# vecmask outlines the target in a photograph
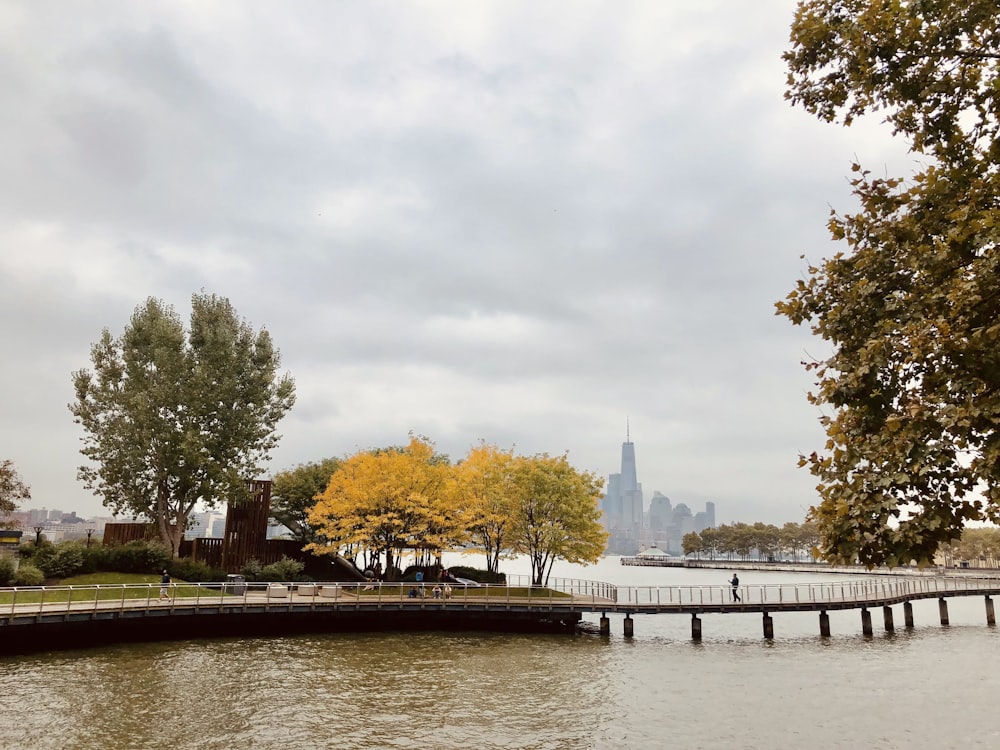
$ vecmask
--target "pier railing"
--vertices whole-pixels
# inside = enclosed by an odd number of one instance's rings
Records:
[[[664,613],[704,608],[716,611],[733,608],[761,611],[863,607],[926,598],[979,594],[1000,596],[1000,579],[963,577],[875,578],[813,583],[758,584],[739,585],[737,601],[729,585],[620,587],[604,582],[554,578],[545,587],[532,586],[529,577],[511,575],[507,584],[479,585],[420,583],[180,583],[169,588],[170,599],[160,599],[160,583],[0,588],[0,623],[33,616],[103,614],[138,610],[157,611],[184,608],[219,612],[236,610],[399,609],[420,608],[535,609]]]
[[[479,608],[559,608],[571,604],[614,603],[617,588],[609,583],[572,579],[552,579],[547,586],[532,586],[527,576],[510,576],[506,584],[475,584],[423,582],[223,583],[179,583],[168,586],[168,597],[161,598],[162,583],[19,587],[0,588],[0,617],[94,613],[144,609],[158,610],[182,607],[236,609],[284,609],[292,606],[351,608],[422,607],[435,604],[467,607],[474,604]]]
[[[694,605],[715,606],[738,603],[750,605],[778,605],[801,604],[810,606],[876,603],[959,593],[994,592],[1000,588],[1000,580],[993,578],[942,577],[932,578],[880,578],[874,578],[816,583],[755,584],[736,586],[737,602],[731,585],[618,587],[618,606],[631,604],[646,606]]]

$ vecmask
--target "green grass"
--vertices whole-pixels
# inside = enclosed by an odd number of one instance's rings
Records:
[[[14,592],[0,590],[0,604],[24,603],[53,602],[108,600],[119,600],[123,598],[131,600],[157,600],[159,596],[160,575],[154,574],[131,574],[106,572],[73,576],[51,585],[60,587],[73,586],[106,586],[110,588],[98,590],[91,588],[71,591],[67,589],[39,591],[20,590],[16,592],[16,601]],[[182,598],[217,593],[197,586],[185,586],[182,581],[175,580],[171,592],[171,597]],[[121,584],[128,584],[130,588],[121,589]],[[141,584],[152,584],[145,587]]]
[[[159,583],[161,576],[154,574],[138,574],[107,572],[84,574],[70,577],[62,580],[58,585],[90,585]]]

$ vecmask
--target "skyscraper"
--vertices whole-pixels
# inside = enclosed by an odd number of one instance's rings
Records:
[[[605,515],[605,521],[608,529],[633,530],[633,535],[642,527],[644,518],[644,505],[641,485],[637,479],[635,447],[630,440],[629,430],[627,425],[626,441],[622,445],[620,473],[609,475],[607,490],[602,507]]]
[[[707,501],[705,511],[694,514],[685,503],[674,505],[668,497],[659,492],[654,492],[648,511],[645,506],[642,487],[637,478],[636,454],[627,423],[626,440],[622,445],[620,473],[609,474],[606,493],[601,504],[604,525],[609,534],[607,551],[611,554],[633,555],[644,547],[655,546],[676,555],[683,554],[682,541],[684,534],[694,531],[700,532],[715,525],[715,504]]]

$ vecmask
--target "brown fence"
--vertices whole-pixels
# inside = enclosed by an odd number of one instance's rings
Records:
[[[114,546],[126,544],[135,541],[158,541],[160,537],[154,523],[107,523],[104,528],[103,541],[103,546]]]
[[[212,567],[231,572],[238,572],[249,559],[255,559],[265,566],[286,557],[308,563],[313,556],[302,551],[303,542],[291,540],[264,540],[262,544],[255,545],[254,553],[236,562],[230,554],[228,564],[224,564],[224,552],[225,540],[220,538],[198,538],[190,541],[191,547],[189,556]]]

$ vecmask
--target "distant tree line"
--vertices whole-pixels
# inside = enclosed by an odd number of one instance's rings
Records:
[[[1000,567],[1000,529],[994,527],[964,528],[960,539],[941,546],[940,552],[943,557],[943,563],[950,567],[964,561],[969,563],[973,567]]]
[[[817,559],[816,549],[820,541],[819,527],[813,522],[798,523],[790,522],[780,528],[772,524],[757,522],[753,524],[737,523],[706,529],[701,532],[690,532],[683,537],[682,545],[685,555],[701,558],[739,560],[772,560],[785,559],[798,561]]]

